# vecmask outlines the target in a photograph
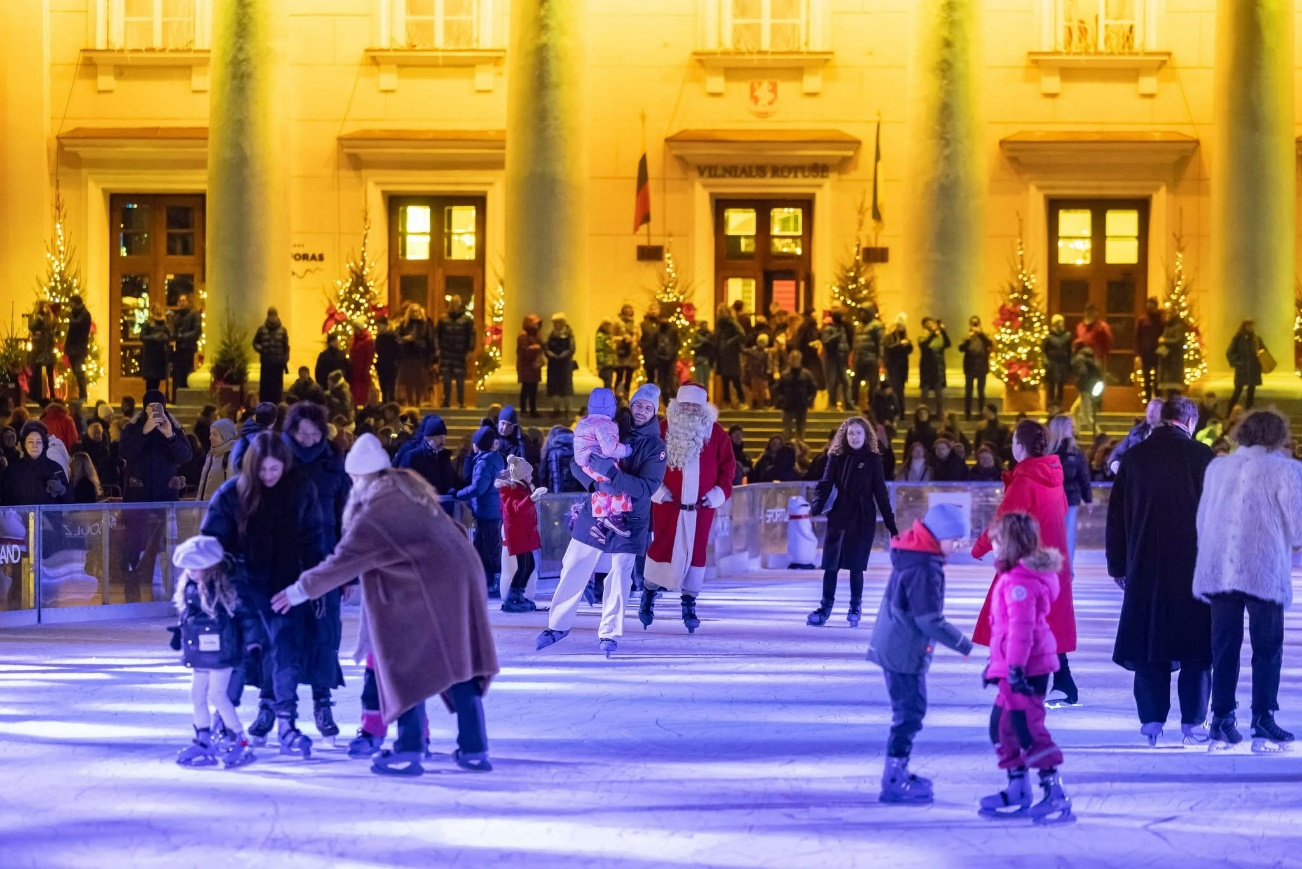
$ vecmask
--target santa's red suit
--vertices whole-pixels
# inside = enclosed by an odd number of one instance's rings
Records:
[[[707,544],[716,509],[730,497],[735,473],[735,458],[730,437],[717,422],[717,410],[708,403],[704,389],[696,384],[687,384],[681,388],[660,428],[667,444],[668,462],[662,486],[653,498],[652,517],[653,540],[648,549],[644,575],[647,585],[694,595],[700,590],[704,577]],[[674,404],[696,404],[706,409],[705,417],[699,423],[709,431],[696,455],[680,455],[671,445],[677,433],[681,444],[682,432],[673,431],[677,415]]]

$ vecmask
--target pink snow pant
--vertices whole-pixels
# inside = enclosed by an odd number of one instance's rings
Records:
[[[999,682],[999,692],[992,715],[991,730],[992,737],[997,737],[996,748],[1000,769],[1007,770],[1030,767],[1038,769],[1055,768],[1063,762],[1062,752],[1054,742],[1045,725],[1045,697],[1041,695],[1023,695],[1012,691],[1006,678]]]

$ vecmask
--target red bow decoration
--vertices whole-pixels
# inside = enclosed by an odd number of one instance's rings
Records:
[[[347,322],[347,316],[338,310],[332,302],[328,307],[325,320],[322,327],[322,333],[324,334],[329,332],[334,328]]]
[[[1015,386],[1020,385],[1028,380],[1032,372],[1030,364],[1023,360],[1010,360],[1005,364],[1005,369],[1007,376],[1006,382]]]
[[[375,318],[383,317],[387,318],[389,315],[389,305],[377,305],[373,303],[370,306],[371,313]]]
[[[696,319],[696,306],[690,302],[684,302],[681,307],[681,311],[685,319],[689,322],[694,323]]]
[[[1022,318],[1018,310],[1006,304],[1000,306],[998,317],[994,320],[994,325],[999,328],[1008,327],[1014,329],[1020,329],[1022,325]]]

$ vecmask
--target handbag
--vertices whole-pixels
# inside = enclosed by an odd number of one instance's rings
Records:
[[[1277,367],[1277,362],[1269,350],[1262,346],[1257,350],[1257,356],[1262,374],[1271,374]]]

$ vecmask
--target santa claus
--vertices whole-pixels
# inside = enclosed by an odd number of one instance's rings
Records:
[[[690,382],[680,386],[676,398],[669,403],[665,420],[661,425],[667,457],[664,481],[652,499],[652,542],[647,553],[639,617],[645,629],[654,619],[654,601],[660,590],[680,590],[683,621],[690,633],[700,626],[694,606],[703,583],[708,539],[716,510],[731,496],[736,461],[729,436],[717,422],[718,410],[709,403],[705,387]]]

